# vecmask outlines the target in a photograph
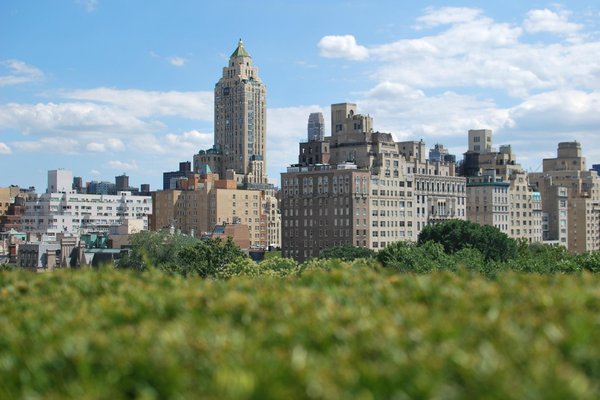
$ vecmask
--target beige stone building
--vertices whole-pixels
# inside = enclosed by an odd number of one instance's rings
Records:
[[[568,191],[567,187],[557,185],[553,184],[552,176],[541,173],[529,173],[529,182],[541,193],[543,218],[542,226],[543,242],[550,244],[559,244],[567,247],[569,234],[568,227]]]
[[[266,216],[263,227],[266,231],[254,231],[256,220],[249,224],[251,242],[253,247],[281,246],[281,218],[273,184],[268,183],[267,177],[266,130],[266,88],[259,77],[258,69],[253,63],[252,58],[240,40],[237,47],[231,55],[227,66],[223,68],[222,76],[214,87],[214,144],[211,149],[201,150],[193,156],[193,172],[203,174],[207,171],[215,172],[224,180],[233,181],[233,187],[228,189],[261,191],[260,214]],[[254,218],[255,209],[244,209],[244,203],[237,202],[236,208],[232,210],[234,217],[243,219]]]
[[[543,172],[529,175],[541,186],[544,194],[548,196],[544,201],[544,206],[549,220],[559,224],[552,229],[562,233],[566,210],[567,228],[568,235],[566,239],[570,251],[576,253],[600,250],[600,179],[596,171],[587,170],[585,157],[582,156],[581,145],[577,142],[563,142],[558,144],[557,157],[543,160]],[[561,188],[566,189],[567,195],[565,200],[564,192]]]
[[[20,193],[19,187],[15,186],[0,188],[0,216],[6,215],[8,212],[9,206],[14,203],[15,199]]]
[[[509,189],[510,183],[496,180],[494,175],[485,175],[481,177],[470,179],[467,185],[467,219],[481,225],[492,225],[508,235],[510,231]]]
[[[227,66],[223,68],[222,76],[215,86],[214,95],[214,149],[199,153],[198,159],[194,158],[194,172],[199,172],[202,164],[208,165],[211,169],[222,177],[226,177],[226,171],[233,171],[236,182],[240,185],[260,185],[267,184],[266,147],[266,89],[258,74],[258,68],[253,65],[253,60],[240,39],[237,47],[231,55]]]
[[[380,249],[395,241],[402,240],[415,241],[421,229],[428,224],[451,218],[466,218],[465,179],[456,175],[454,163],[426,160],[423,142],[395,142],[391,134],[373,131],[373,122],[370,116],[357,113],[357,105],[348,103],[331,105],[332,135],[321,141],[315,140],[300,144],[298,164],[289,167],[287,173],[282,174],[282,232],[283,254],[301,261],[310,257],[317,257],[322,249],[344,244],[375,249]]]
[[[199,237],[206,234],[210,234],[217,225],[241,223],[248,226],[250,239],[250,247],[255,248],[267,248],[267,216],[264,212],[262,194],[261,190],[254,190],[238,189],[235,180],[220,180],[217,174],[208,173],[203,175],[197,174],[191,174],[185,186],[178,189],[153,192],[153,213],[151,221],[151,230],[158,230],[172,227],[186,234]]]
[[[279,202],[278,198],[274,195],[267,195],[264,202],[265,208],[265,212],[267,215],[267,245],[274,248],[278,248],[281,247],[281,216],[280,211]]]
[[[493,146],[492,131],[485,129],[468,131],[469,149],[465,154],[463,173],[467,178],[467,219],[483,225],[492,225],[497,227],[509,236],[515,239],[524,239],[530,243],[543,241],[543,213],[540,193],[535,190],[530,184],[526,173],[517,160],[510,145],[502,145],[497,152]]]
[[[405,158],[408,176],[412,174],[415,200],[415,208],[416,228],[419,233],[427,224],[441,222],[451,219],[466,219],[466,178],[457,175],[456,164],[452,162],[426,159],[425,143],[421,141],[398,142],[400,154]]]
[[[469,145],[468,147],[469,151],[484,154],[488,154],[494,152],[492,145],[492,130],[486,129],[480,129],[476,130],[468,130],[468,137]]]
[[[541,195],[529,183],[527,175],[524,171],[520,171],[511,175],[509,179],[510,184],[509,189],[510,221],[510,231],[509,236],[516,239],[524,239],[531,243],[543,241],[542,227],[543,223],[543,217]]]

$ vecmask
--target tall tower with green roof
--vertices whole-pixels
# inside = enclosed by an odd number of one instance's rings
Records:
[[[226,170],[234,170],[238,183],[247,185],[267,183],[266,166],[266,89],[258,75],[258,68],[253,65],[251,57],[240,39],[237,47],[231,55],[227,66],[223,68],[223,75],[215,86],[214,99],[214,134],[215,145],[222,155],[222,171],[217,171],[224,176]]]

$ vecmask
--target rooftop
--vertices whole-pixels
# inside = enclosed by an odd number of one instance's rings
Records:
[[[232,53],[230,58],[243,57],[251,57],[244,47],[242,39],[240,37],[238,44],[238,45],[234,52]]]

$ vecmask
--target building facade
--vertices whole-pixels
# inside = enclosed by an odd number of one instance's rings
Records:
[[[259,77],[258,68],[253,65],[252,58],[243,45],[241,38],[237,47],[230,57],[228,65],[224,67],[222,76],[215,86],[214,95],[214,117],[215,147],[220,156],[216,161],[210,168],[224,178],[226,170],[233,170],[236,175],[236,182],[246,184],[267,184],[266,167],[266,89]]]
[[[263,193],[259,190],[238,189],[235,180],[220,180],[217,174],[208,173],[204,174],[191,174],[188,178],[188,185],[179,189],[175,189],[153,192],[152,197],[153,210],[151,220],[151,230],[157,230],[173,228],[186,234],[199,237],[210,234],[217,225],[232,224],[245,224],[249,229],[250,248],[266,248],[268,244],[267,229],[268,217],[263,210]]]
[[[188,174],[192,173],[192,167],[189,161],[179,162],[179,168],[177,171],[163,172],[163,190],[174,189],[176,188],[178,178],[179,179],[186,179]]]
[[[467,179],[467,219],[478,224],[495,226],[510,237],[516,239],[523,239],[531,243],[543,241],[543,216],[541,195],[534,186],[530,184],[528,175],[517,161],[510,145],[502,145],[497,152],[493,146],[492,131],[487,129],[468,130],[469,148],[465,155],[462,167],[462,173]]]
[[[538,184],[543,195],[543,210],[547,214],[549,237],[553,240],[558,240],[561,244],[566,241],[569,251],[576,253],[600,250],[600,178],[595,170],[587,170],[586,159],[582,155],[581,145],[577,142],[563,142],[558,144],[557,157],[543,160],[543,172],[530,174],[530,178]],[[565,228],[565,218],[567,222]]]
[[[326,166],[314,167],[290,167],[287,172],[282,174],[282,255],[303,261],[311,257],[317,257],[324,248],[341,245],[353,245],[363,247],[370,247],[371,243],[370,233],[369,196],[370,173],[366,170],[358,170],[353,166],[349,168],[345,165],[337,167]]]
[[[345,244],[378,250],[397,240],[417,241],[418,233],[428,224],[455,218],[466,219],[465,178],[456,176],[454,163],[426,160],[424,142],[395,142],[391,134],[374,131],[372,117],[357,113],[356,104],[342,103],[331,105],[332,136],[299,144],[298,164],[289,167],[286,173],[282,174],[282,255],[302,261],[310,257],[317,257],[324,248]]]
[[[319,141],[323,141],[325,136],[325,126],[323,114],[319,112],[317,113],[312,113],[309,115],[307,129],[307,141],[310,142]]]
[[[112,195],[80,194],[71,189],[72,176],[70,171],[59,170],[61,179],[57,180],[54,174],[49,173],[48,188],[47,193],[30,197],[25,203],[25,208],[21,219],[23,231],[29,234],[45,235],[50,239],[55,238],[57,234],[81,234],[91,232],[108,232],[111,227],[121,225],[127,219],[142,220],[144,229],[148,229],[148,217],[152,211],[151,196],[135,196],[125,191]],[[64,188],[68,181],[68,189]]]

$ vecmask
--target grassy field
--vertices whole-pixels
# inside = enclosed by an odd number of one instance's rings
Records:
[[[600,399],[600,274],[546,275],[503,272],[493,280],[465,273],[391,274],[362,266],[360,262],[324,270],[308,268],[300,276],[240,278],[223,281],[181,278],[157,272],[135,273],[111,270],[91,271],[61,271],[44,274],[0,272],[0,399],[23,398],[96,398],[321,399],[419,399],[423,398],[556,399]]]

